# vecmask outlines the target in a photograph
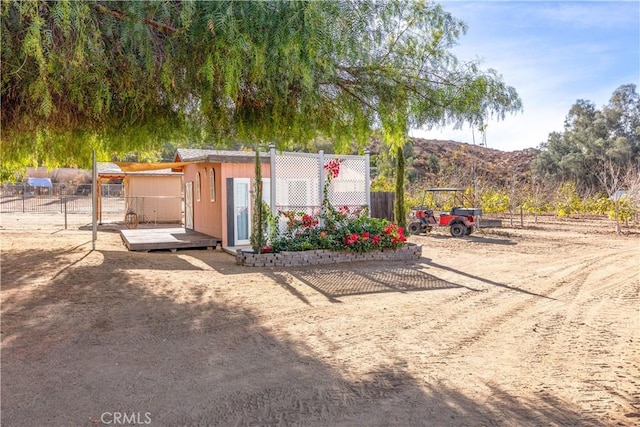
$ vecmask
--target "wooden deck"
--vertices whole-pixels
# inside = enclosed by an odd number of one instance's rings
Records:
[[[221,242],[220,238],[213,237],[191,230],[183,228],[150,228],[146,229],[129,229],[120,231],[121,236],[126,247],[131,251],[170,250],[174,251],[178,249],[199,248],[215,249]]]

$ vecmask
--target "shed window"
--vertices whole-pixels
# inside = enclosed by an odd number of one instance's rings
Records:
[[[199,171],[196,175],[195,180],[195,187],[196,201],[199,202],[201,201],[201,177]]]
[[[209,180],[210,196],[210,200],[211,202],[215,202],[216,197],[215,186],[215,170],[211,167],[209,174]]]

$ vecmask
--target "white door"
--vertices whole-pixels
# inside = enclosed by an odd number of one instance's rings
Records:
[[[193,222],[193,182],[186,182],[185,185],[185,228],[193,230],[194,227]]]
[[[251,223],[250,200],[250,178],[234,178],[234,194],[233,198],[234,202],[234,241],[236,246],[241,245],[246,245],[250,244]]]

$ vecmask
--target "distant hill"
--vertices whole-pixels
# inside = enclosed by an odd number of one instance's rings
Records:
[[[405,151],[406,165],[408,174],[411,182],[437,186],[467,186],[473,184],[474,168],[479,181],[485,185],[503,187],[515,181],[521,183],[529,180],[531,173],[531,163],[538,153],[537,149],[529,149],[507,152],[476,145],[448,140],[442,140],[415,138],[410,138],[410,146]],[[371,148],[373,152],[378,152],[379,144],[374,144]]]

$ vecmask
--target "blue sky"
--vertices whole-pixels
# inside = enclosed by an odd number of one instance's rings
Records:
[[[624,1],[465,1],[445,0],[438,2],[454,16],[468,23],[468,32],[460,38],[454,52],[460,60],[480,59],[483,69],[493,68],[497,70],[507,84],[515,87],[523,102],[524,111],[515,115],[509,115],[502,121],[489,120],[486,133],[486,143],[489,148],[510,151],[539,146],[554,131],[562,131],[564,120],[571,106],[579,99],[589,100],[599,108],[606,104],[614,90],[623,84],[634,83],[640,88],[640,0]],[[474,133],[476,144],[482,141],[481,133],[465,125],[461,131],[450,128],[411,132],[414,136],[436,139],[451,139],[456,141],[472,143]]]

